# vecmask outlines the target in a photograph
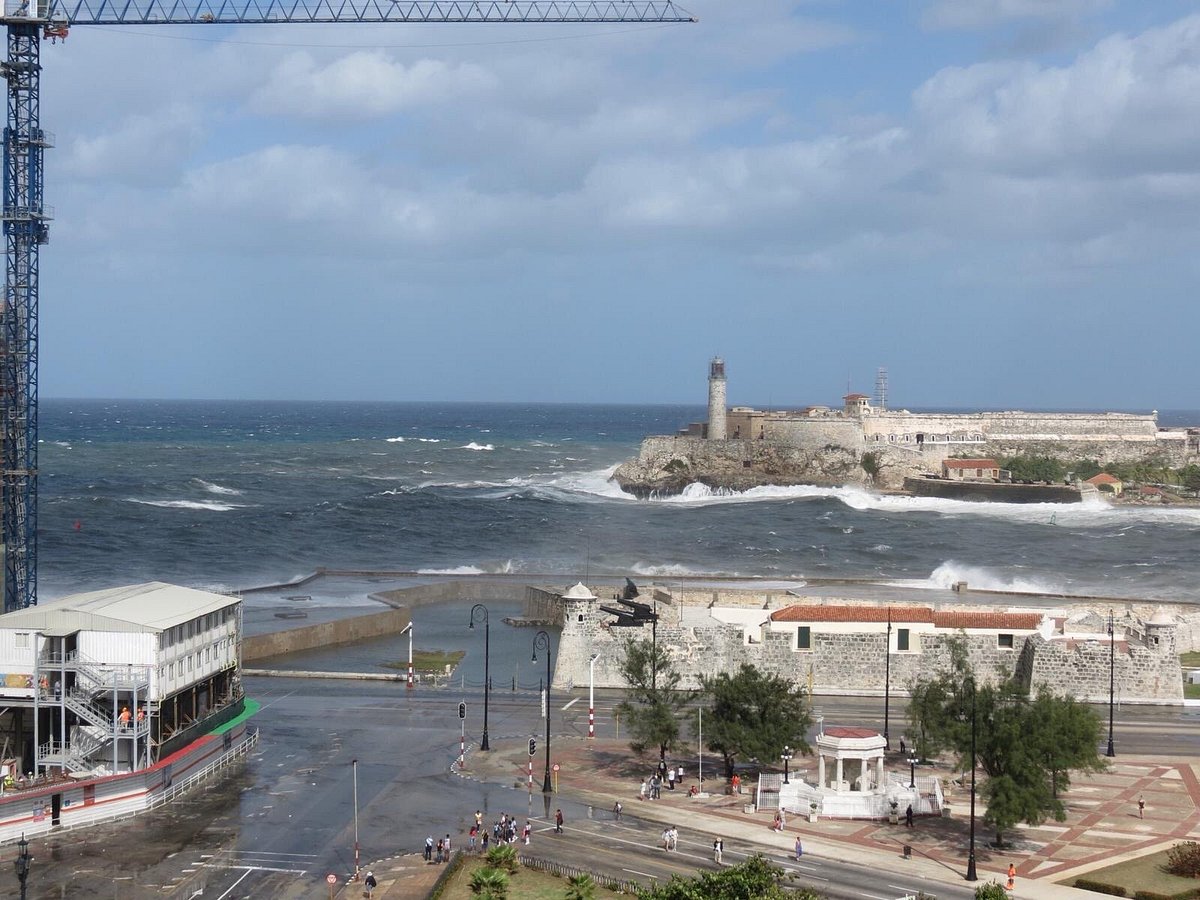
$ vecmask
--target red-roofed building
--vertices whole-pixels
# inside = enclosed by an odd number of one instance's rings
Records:
[[[945,478],[956,480],[979,480],[998,481],[1000,476],[1000,467],[995,459],[945,459],[942,464],[942,473]]]
[[[1117,495],[1121,494],[1123,490],[1123,483],[1117,478],[1105,472],[1101,472],[1085,481],[1095,486],[1100,491],[1110,493]]]
[[[870,397],[864,394],[858,393],[849,393],[843,397],[844,406],[843,408],[845,416],[854,417],[860,417],[871,412],[870,401]]]

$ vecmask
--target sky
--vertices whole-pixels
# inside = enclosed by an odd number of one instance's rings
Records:
[[[870,394],[882,365],[893,407],[1199,409],[1194,372],[1200,327],[1200,18],[1193,3],[1170,0],[685,0],[696,24],[496,25],[75,26],[64,43],[42,45],[42,126],[57,138],[46,154],[46,203],[55,209],[49,244],[41,248],[40,393],[44,397],[704,403],[709,358],[726,359],[729,403],[779,406],[837,402],[847,387]]]

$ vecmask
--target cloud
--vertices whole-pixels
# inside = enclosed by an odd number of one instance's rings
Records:
[[[1105,10],[1112,5],[1112,0],[933,0],[922,13],[922,25],[932,29],[982,29],[1021,20],[1076,21]]]
[[[195,108],[175,103],[153,114],[131,114],[120,120],[116,127],[104,134],[74,137],[70,142],[60,164],[62,174],[74,179],[114,181],[162,187],[176,181],[184,169],[184,161],[199,146],[205,132]]]
[[[409,65],[396,61],[381,50],[352,53],[321,65],[307,52],[290,53],[273,67],[264,85],[251,94],[248,105],[253,112],[270,115],[289,115],[326,119],[370,119],[419,106],[460,102],[463,97],[485,94],[496,87],[496,78],[481,66],[469,63],[451,64],[439,60],[423,59]]]

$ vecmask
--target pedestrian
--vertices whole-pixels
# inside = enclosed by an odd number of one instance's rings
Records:
[[[667,775],[668,789],[672,791],[675,789],[676,773],[675,769],[672,767],[668,768]]]
[[[377,885],[377,880],[371,871],[368,871],[364,881],[364,885],[366,889],[366,893],[368,900],[371,900],[372,894]]]
[[[803,855],[803,849],[801,836],[797,835],[794,847],[795,858],[798,862]]]
[[[1016,872],[1015,865],[1010,862],[1007,873],[1007,882],[1006,889],[1009,891],[1013,891],[1015,887],[1015,880]]]
[[[560,808],[556,810],[555,823],[555,827],[556,833],[560,834],[563,833],[563,827],[564,817]]]
[[[651,777],[651,800],[660,800],[661,782],[657,774]]]
[[[425,840],[424,857],[425,862],[428,863],[432,861],[432,856],[434,843],[432,836],[428,836]]]
[[[719,837],[714,839],[713,844],[713,854],[714,862],[719,865],[722,864],[723,844],[723,840]]]
[[[449,862],[451,854],[451,838],[449,834],[447,834],[444,840],[444,858],[446,862]]]
[[[902,756],[906,753],[906,748],[905,739],[902,734],[899,741],[899,749]]]
[[[1144,814],[1145,804],[1144,797],[1139,796],[1138,803],[1139,818],[1144,819]]]
[[[676,780],[681,786],[684,781],[684,768],[682,764],[677,767]]]
[[[778,813],[780,828],[781,831],[786,828],[786,815],[784,809],[781,807]]]
[[[623,808],[622,803],[618,800],[614,803],[613,812],[615,821],[619,823],[621,820],[621,816]]]
[[[782,821],[780,812],[776,811],[773,821],[772,830],[778,832],[782,830]]]
[[[438,839],[436,846],[436,855],[435,860],[437,864],[441,864],[443,861],[443,850],[444,844],[442,839]]]
[[[734,773],[731,779],[732,792],[736,795],[741,795],[741,781],[740,776],[736,773]]]
[[[472,825],[469,831],[469,850],[473,855],[476,850],[478,827],[477,825]]]
[[[660,839],[665,852],[669,851],[670,847],[670,831],[669,827],[665,827],[661,832]]]
[[[489,842],[489,833],[486,828],[482,831],[481,846],[481,853],[485,855],[487,854]]]
[[[527,819],[523,827],[523,835],[524,843],[527,847],[530,844],[532,829],[531,823],[529,819]]]
[[[669,835],[670,851],[677,851],[678,841],[678,830],[676,826],[672,825],[669,830]]]
[[[906,827],[912,828],[914,824],[914,813],[912,805],[910,804],[906,808],[905,819]]]
[[[648,791],[648,785],[647,780],[643,778],[640,785],[639,792],[639,799],[643,801],[646,799]]]

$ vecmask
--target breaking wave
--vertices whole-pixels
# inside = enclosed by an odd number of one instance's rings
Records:
[[[1009,575],[987,567],[969,565],[950,560],[938,566],[927,579],[901,580],[887,582],[894,585],[913,588],[949,590],[957,583],[966,582],[971,589],[1042,594],[1054,594],[1067,592],[1064,585],[1052,579]]]
[[[240,505],[214,502],[180,500],[144,500],[136,498],[126,498],[127,502],[162,508],[176,508],[215,511],[230,511],[235,509],[244,508]]]
[[[460,449],[475,451],[492,451],[496,448],[491,444],[479,444],[473,441],[460,447]]]
[[[242,491],[206,481],[202,479],[196,479],[197,483],[201,485],[207,492],[219,495],[235,496],[242,495]]]

